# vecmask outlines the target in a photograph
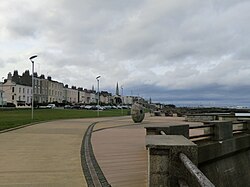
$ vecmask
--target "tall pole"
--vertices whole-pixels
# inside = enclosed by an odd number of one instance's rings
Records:
[[[121,110],[123,116],[123,86],[121,86],[121,95],[122,103]]]
[[[2,100],[2,110],[3,108],[3,93],[4,93],[3,89],[4,77],[2,77],[2,90],[1,94]]]
[[[96,77],[97,81],[98,93],[98,100],[97,113],[97,114],[99,118],[99,114],[100,100],[99,87],[99,78],[102,76],[98,76]]]
[[[32,56],[29,58],[32,63],[32,107],[31,105],[32,111],[31,118],[33,121],[34,117],[34,63],[33,59],[37,57],[37,55],[33,55],[35,56]]]
[[[34,61],[32,61],[32,121],[34,118]]]

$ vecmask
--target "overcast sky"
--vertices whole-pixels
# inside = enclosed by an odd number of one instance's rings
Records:
[[[96,86],[96,76],[101,75],[100,88],[114,93],[117,82],[123,86],[125,95],[139,95],[157,101],[182,105],[194,104],[217,105],[243,105],[250,106],[250,35],[250,1],[246,0],[165,0],[51,0],[0,0],[0,75],[6,77],[8,72],[18,70],[20,74],[27,69],[31,70],[30,56],[35,54],[39,55],[35,60],[35,70],[40,74],[52,76],[52,79],[74,86],[91,89],[92,85]]]

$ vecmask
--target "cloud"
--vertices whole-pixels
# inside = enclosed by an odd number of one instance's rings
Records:
[[[202,92],[204,99],[221,92],[217,89],[210,89],[211,85],[232,90],[239,86],[244,90],[250,85],[247,79],[250,72],[249,55],[250,40],[248,36],[250,29],[248,22],[250,18],[249,10],[250,2],[245,0],[216,0],[208,1],[188,0],[184,2],[179,0],[157,1],[127,0],[129,1],[113,0],[107,2],[95,0],[77,0],[37,1],[23,0],[17,1],[11,0],[0,3],[0,36],[1,64],[5,66],[0,71],[4,75],[15,68],[20,72],[30,67],[27,61],[30,55],[38,54],[37,63],[41,73],[50,75],[55,79],[66,84],[89,88],[96,83],[95,76],[101,75],[101,84],[104,89],[115,87],[116,82],[128,87],[135,88],[146,85],[144,92],[151,91],[155,96],[153,88],[157,87],[157,90],[173,91],[206,90],[209,94]],[[189,99],[198,97],[191,91]],[[159,99],[164,100],[164,93]],[[243,90],[240,95],[246,94]]]

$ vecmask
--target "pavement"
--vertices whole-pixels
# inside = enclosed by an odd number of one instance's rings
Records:
[[[87,186],[82,172],[80,154],[81,143],[86,129],[95,119],[75,119],[73,120],[65,120],[42,123],[5,133],[0,134],[0,186],[17,187],[36,187],[44,186],[48,187],[77,186]]]
[[[47,122],[0,134],[0,187],[4,186],[13,187],[39,187],[43,186],[50,187],[58,187],[69,186],[69,187],[88,186],[82,171],[80,153],[81,145],[84,134],[88,126],[94,122],[103,121],[95,129],[105,128],[110,127],[133,124],[130,117],[118,117],[113,118],[104,118],[82,119],[63,120]],[[178,123],[184,124],[174,118],[158,117],[153,117],[147,116],[143,124],[160,123]]]

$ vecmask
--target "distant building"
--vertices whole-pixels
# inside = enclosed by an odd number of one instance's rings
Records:
[[[7,81],[4,83],[3,88],[4,93],[5,91],[6,98],[6,102],[15,104],[16,106],[20,106],[31,105],[32,99],[32,87],[28,85],[23,83],[21,78],[17,76],[18,74],[16,70],[14,78],[13,78],[10,72],[8,75]],[[13,80],[14,79],[14,82]]]
[[[107,104],[111,103],[111,100],[112,94],[106,91],[101,91],[100,94],[100,103],[103,104]]]
[[[47,80],[48,80],[48,102],[50,103],[55,102],[62,103],[62,102],[64,98],[63,96],[64,92],[64,87],[63,83],[52,80],[53,79],[49,76]]]
[[[122,98],[124,106],[125,105],[132,105],[134,102],[134,98],[131,96],[123,96]]]
[[[65,84],[65,87],[63,88],[64,92],[63,90],[64,94],[64,98],[63,100],[69,103],[78,103],[79,99],[78,101],[78,89],[77,91],[76,87],[72,86],[70,89],[67,84],[66,86]]]
[[[48,95],[48,89],[49,81],[44,77],[46,76],[42,75],[39,78],[37,74],[38,73],[34,73],[34,101],[38,103],[48,103],[49,100]]]
[[[1,98],[0,102],[0,106],[6,105],[7,103],[5,95],[5,92],[1,89],[3,89],[3,83],[1,83],[0,86],[1,86],[0,91],[0,100]]]
[[[114,94],[112,101],[113,99],[113,103],[117,105],[121,105],[122,103],[122,99],[120,94],[119,93],[119,86],[117,81],[116,87],[116,91],[115,96]]]
[[[76,86],[69,87],[69,86],[62,83],[54,80],[48,75],[47,80],[44,75],[39,76],[35,71],[34,76],[34,88],[32,89],[32,76],[28,69],[20,76],[16,69],[13,74],[9,73],[8,77],[2,85],[2,87],[0,82],[0,105],[4,102],[12,103],[18,106],[30,106],[32,102],[32,90],[34,91],[34,103],[39,105],[43,104],[52,103],[68,103],[77,104],[75,103],[84,104],[97,104],[98,100],[98,94],[93,86],[91,90],[81,88],[76,88]],[[142,101],[142,98],[135,97],[129,96],[120,95],[119,86],[117,81],[116,88],[116,92],[114,96],[107,91],[100,91],[100,104],[103,105],[111,104],[120,105],[130,105],[137,101]]]
[[[84,94],[83,92],[84,96],[84,99],[85,97],[84,103],[89,104],[96,104],[97,102],[97,96],[96,91],[92,89],[92,90],[85,89],[83,90]]]

